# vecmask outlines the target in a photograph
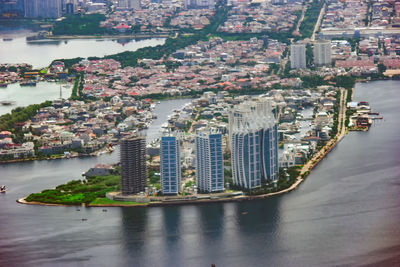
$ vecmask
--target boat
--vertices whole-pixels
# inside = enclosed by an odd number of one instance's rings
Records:
[[[14,39],[10,38],[3,38],[3,41],[12,41]]]
[[[24,81],[26,82],[22,82],[21,81],[20,86],[36,86],[36,82],[32,81]]]
[[[5,185],[1,185],[3,186],[0,186],[0,193],[5,193],[7,190]]]
[[[12,101],[0,101],[0,104],[6,106],[8,106],[14,104],[14,102]]]
[[[8,85],[8,83],[0,83],[0,87],[3,88],[7,87]]]

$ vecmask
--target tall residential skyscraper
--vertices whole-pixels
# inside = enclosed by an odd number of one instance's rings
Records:
[[[125,9],[136,9],[134,10],[140,9],[141,5],[141,1],[139,0],[119,0],[118,3],[118,8]]]
[[[145,190],[147,178],[146,157],[146,141],[145,137],[141,136],[131,136],[121,140],[120,152],[121,170],[122,194],[135,194],[146,191]]]
[[[181,177],[180,154],[180,141],[174,136],[165,136],[161,138],[160,150],[161,184],[163,194],[176,194],[180,193],[181,185]]]
[[[261,186],[262,181],[273,181],[278,179],[279,166],[278,163],[278,144],[277,125],[276,120],[271,110],[271,104],[269,99],[262,98],[257,101],[249,101],[241,104],[229,113],[229,125],[231,149],[233,183],[238,186],[248,189],[252,189]]]
[[[184,3],[185,9],[214,9],[215,7],[215,1],[213,0],[185,0]]]
[[[57,18],[61,16],[61,0],[25,0],[25,17],[30,18]]]
[[[24,17],[24,0],[0,0],[0,18],[20,18]]]
[[[290,57],[291,63],[291,68],[294,69],[306,68],[306,49],[305,44],[292,44],[290,48],[290,53],[291,53]]]
[[[330,65],[331,63],[331,45],[330,40],[320,40],[314,43],[314,61],[315,65]]]
[[[207,193],[222,191],[224,190],[224,167],[223,162],[222,139],[222,135],[219,133],[213,133],[209,131],[199,131],[196,136],[195,142],[196,144],[196,171],[197,185],[198,189],[202,192],[209,192]]]

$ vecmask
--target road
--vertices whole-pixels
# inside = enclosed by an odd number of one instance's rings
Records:
[[[315,37],[316,33],[317,32],[319,28],[324,14],[325,14],[326,4],[326,2],[321,9],[318,19],[315,25],[313,33],[311,39],[313,41],[315,41]]]

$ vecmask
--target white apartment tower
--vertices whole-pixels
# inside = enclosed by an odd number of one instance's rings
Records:
[[[25,11],[25,17],[30,18],[57,18],[61,16],[61,12],[62,8],[61,4],[61,0],[26,0],[24,1]]]
[[[213,0],[185,0],[184,3],[185,9],[214,9],[215,7],[215,1]]]
[[[315,65],[321,66],[322,65],[330,65],[331,63],[331,44],[329,40],[320,40],[314,43],[314,61]]]
[[[137,10],[141,8],[141,1],[139,0],[119,0],[118,3],[118,8],[123,9],[132,9]]]
[[[271,100],[266,98],[259,98],[258,101],[249,101],[242,103],[233,110],[230,111],[229,118],[229,134],[231,149],[232,169],[233,183],[237,186],[247,189],[252,189],[261,186],[262,181],[274,181],[278,179],[279,166],[278,165],[278,146],[277,123],[274,115],[271,110]]]
[[[224,189],[224,166],[223,162],[222,139],[222,134],[218,133],[214,133],[209,131],[198,131],[195,139],[196,147],[196,174],[197,186],[200,191],[209,193],[223,191]]]
[[[290,53],[291,53],[290,57],[291,63],[291,68],[293,69],[297,69],[306,68],[306,48],[305,44],[292,44],[290,48]]]

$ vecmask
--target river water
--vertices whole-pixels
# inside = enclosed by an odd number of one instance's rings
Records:
[[[16,107],[24,107],[32,104],[36,104],[44,102],[46,100],[52,100],[60,98],[60,88],[61,90],[61,97],[65,98],[69,98],[71,94],[72,88],[72,84],[63,83],[63,84],[52,82],[38,82],[35,87],[25,86],[20,87],[19,83],[10,84],[5,88],[0,88],[0,101],[10,101],[14,102],[13,105],[5,106],[0,105],[0,115],[2,115],[9,112]]]
[[[146,208],[109,208],[104,213],[101,208],[81,208],[79,212],[73,207],[52,207],[32,206],[17,204],[15,200],[28,194],[52,187],[77,177],[85,170],[99,162],[115,162],[118,157],[117,153],[94,158],[34,162],[0,165],[0,183],[8,185],[10,191],[0,197],[0,266],[209,266],[214,263],[218,266],[396,266],[400,257],[400,134],[399,106],[400,94],[400,81],[382,81],[356,85],[355,101],[369,101],[373,110],[381,113],[384,119],[372,127],[369,132],[351,132],[338,145],[312,172],[305,182],[296,190],[285,195],[251,202]],[[158,114],[167,113],[181,106],[181,102],[168,101],[159,105]]]
[[[165,38],[157,38],[140,40],[110,39],[80,39],[58,40],[48,40],[45,42],[26,42],[26,36],[32,35],[32,32],[24,29],[9,31],[0,31],[0,63],[29,63],[35,68],[41,68],[47,66],[55,59],[82,57],[84,58],[93,56],[100,57],[107,55],[114,54],[126,51],[134,51],[143,47],[161,45],[165,42]],[[12,38],[12,41],[4,41],[3,38]]]

